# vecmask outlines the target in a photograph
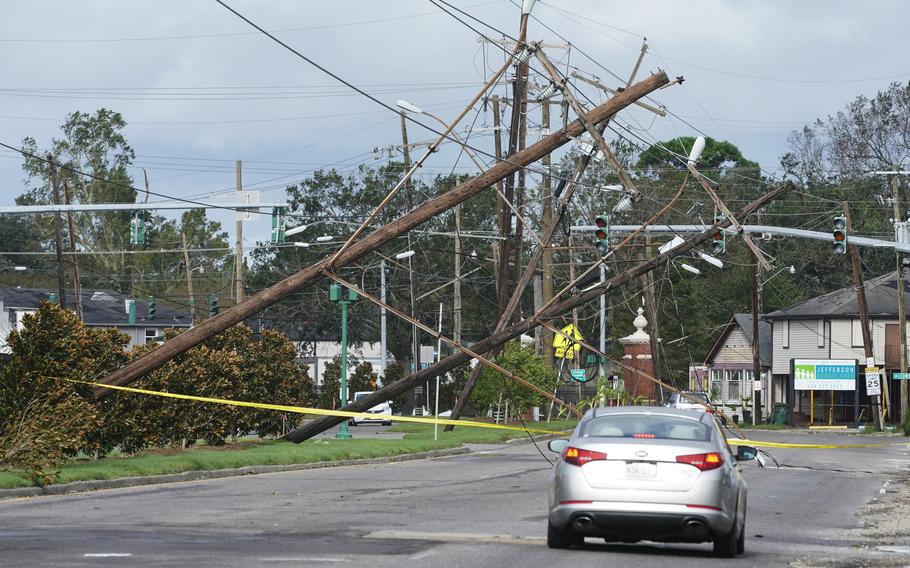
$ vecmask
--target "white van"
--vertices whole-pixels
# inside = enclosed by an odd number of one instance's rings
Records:
[[[363,424],[372,424],[391,425],[391,420],[385,417],[370,418],[364,417],[349,418],[348,424],[352,426],[357,426]],[[365,411],[366,414],[389,415],[393,414],[390,401],[385,401]],[[372,394],[376,391],[359,391],[354,394],[353,401],[355,402]]]

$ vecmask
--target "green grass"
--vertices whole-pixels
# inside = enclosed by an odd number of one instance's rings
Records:
[[[152,450],[128,457],[108,457],[97,461],[84,458],[72,460],[61,467],[56,483],[168,474],[190,471],[238,468],[259,465],[282,465],[392,456],[461,446],[465,443],[495,443],[524,436],[521,432],[465,427],[458,427],[452,432],[445,432],[439,427],[439,440],[434,442],[432,425],[407,423],[397,425],[391,430],[406,433],[405,438],[400,440],[366,439],[338,440],[329,438],[308,441],[298,444],[280,441],[245,441],[217,448],[205,447],[182,450]],[[13,471],[0,471],[0,488],[28,487],[32,483],[24,473]],[[574,422],[531,423],[528,427],[557,431],[574,428]]]

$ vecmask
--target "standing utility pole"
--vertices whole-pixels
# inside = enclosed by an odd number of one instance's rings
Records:
[[[63,244],[62,243],[62,220],[59,210],[55,214],[55,247],[56,268],[58,284],[58,300],[61,307],[66,308],[66,292],[65,279],[62,255]],[[50,168],[54,205],[60,205],[60,198],[56,167],[51,154],[47,154],[47,158]]]
[[[244,299],[243,251],[243,225],[242,218],[239,212],[237,214],[236,227],[235,276],[236,292],[236,303],[241,303]],[[237,159],[236,166],[236,189],[238,196],[238,200],[241,200],[242,184],[242,162]]]
[[[407,257],[409,280],[410,310],[410,315],[412,319],[416,319],[415,303],[417,294],[416,283],[414,277],[412,258],[413,258],[413,253]],[[404,170],[407,171],[410,167],[410,159],[408,138],[405,113],[401,112],[400,114]],[[412,325],[412,352],[413,370],[415,373],[420,371],[420,341],[418,329],[417,325]],[[413,208],[412,184],[409,177],[405,183],[405,190],[407,199],[408,211],[410,212]],[[408,251],[413,251],[413,244],[411,230],[407,234]]]
[[[191,323],[195,323],[195,304],[192,277],[192,271],[189,258],[185,234],[181,231],[181,236],[184,262],[189,300],[191,316]]]
[[[71,258],[72,272],[74,291],[76,312],[77,316],[80,320],[84,320],[83,306],[82,302],[79,272],[76,250],[76,243],[74,225],[72,211],[67,211],[67,219]],[[64,197],[66,205],[70,205],[70,196],[67,182],[63,180]]]
[[[761,392],[754,389],[754,381],[760,381],[761,377],[760,347],[759,332],[760,302],[760,267],[757,257],[753,254],[753,262],[750,273],[751,277],[752,333],[753,383],[749,391],[752,395],[752,424],[755,425],[757,421],[757,411],[760,407],[757,399],[756,392]]]
[[[853,279],[857,295],[857,301],[862,331],[865,356],[867,368],[875,365],[869,318],[861,266],[861,262],[858,247],[853,244],[849,244],[848,236],[848,249],[850,254]],[[881,395],[875,396],[873,416],[875,428],[880,431],[882,427],[881,400]],[[844,202],[843,207],[848,235],[852,233],[852,221],[848,204]],[[860,394],[858,389],[857,396]]]
[[[384,304],[380,309],[380,341],[381,345],[380,364],[380,378],[384,381],[388,364],[387,359],[387,312]],[[380,295],[381,302],[386,303],[386,271],[385,258],[380,261],[381,280]]]
[[[509,249],[511,229],[511,213],[506,201],[507,195],[505,191],[503,181],[499,180],[497,184],[497,208],[499,215],[499,236],[503,238],[499,242],[498,260],[496,266],[497,319],[501,316],[508,299],[508,283]],[[494,140],[495,156],[497,163],[502,162],[502,146],[499,97],[495,94],[492,98],[494,127]]]
[[[452,337],[457,343],[461,343],[462,321],[462,297],[461,268],[463,256],[461,239],[460,235],[461,231],[461,205],[459,204],[454,208],[455,217],[454,258],[453,308],[453,330]]]
[[[550,175],[551,155],[547,154],[542,159],[544,174],[542,180],[542,204],[541,225],[545,228],[551,224],[553,215],[552,198],[552,179]],[[542,305],[549,303],[553,297],[553,255],[550,243],[544,243],[548,245],[543,251],[541,262],[542,278]],[[554,365],[553,333],[546,328],[541,328],[544,359],[550,366]],[[542,118],[541,127],[548,133],[550,125],[550,114],[549,101],[544,101],[542,108]]]
[[[905,290],[903,260],[903,255],[900,251],[896,251],[897,286],[898,300],[898,311],[900,342],[900,373],[908,373],[907,333],[904,294]],[[891,182],[895,235],[895,242],[899,241],[897,234],[897,223],[902,220],[899,182],[898,175],[899,167],[893,166],[895,173],[892,177]],[[906,380],[901,380],[900,385],[900,405],[901,419],[906,420],[908,409],[908,390],[910,386]]]

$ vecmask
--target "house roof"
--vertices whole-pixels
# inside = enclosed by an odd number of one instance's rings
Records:
[[[738,327],[742,330],[750,346],[753,342],[752,315],[745,313],[736,313],[729,321],[705,358],[706,365],[713,360],[717,353],[723,346],[732,331]],[[760,363],[762,367],[770,367],[772,363],[772,349],[773,345],[772,334],[772,326],[770,322],[765,321],[760,316],[759,321],[759,349]]]
[[[130,327],[125,301],[129,298],[121,293],[105,290],[84,289],[81,294],[84,320],[87,325]],[[192,323],[190,314],[164,306],[159,302],[156,307],[156,316],[154,320],[147,320],[147,312],[148,304],[146,300],[136,299],[136,327],[190,327]],[[47,300],[54,291],[49,289],[27,288],[0,286],[0,297],[4,310],[15,309],[36,309],[41,302]],[[66,298],[68,307],[74,307],[74,295],[69,291]]]
[[[850,286],[811,299],[801,303],[762,316],[769,320],[796,319],[837,318],[851,319],[859,316],[856,292],[854,287]],[[892,272],[864,282],[869,317],[880,317],[897,318],[897,273]],[[910,292],[910,283],[904,282],[905,294]]]

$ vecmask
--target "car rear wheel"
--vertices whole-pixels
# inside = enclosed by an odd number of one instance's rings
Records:
[[[713,543],[713,549],[716,556],[724,558],[733,558],[739,550],[740,546],[740,539],[744,537],[744,528],[735,524],[729,534],[716,538]]]
[[[584,538],[582,535],[575,533],[570,530],[559,530],[548,521],[547,544],[549,548],[558,549],[566,549],[573,545],[584,545]]]
[[[741,528],[738,540],[737,541],[737,548],[736,552],[743,555],[745,546],[745,519]]]

